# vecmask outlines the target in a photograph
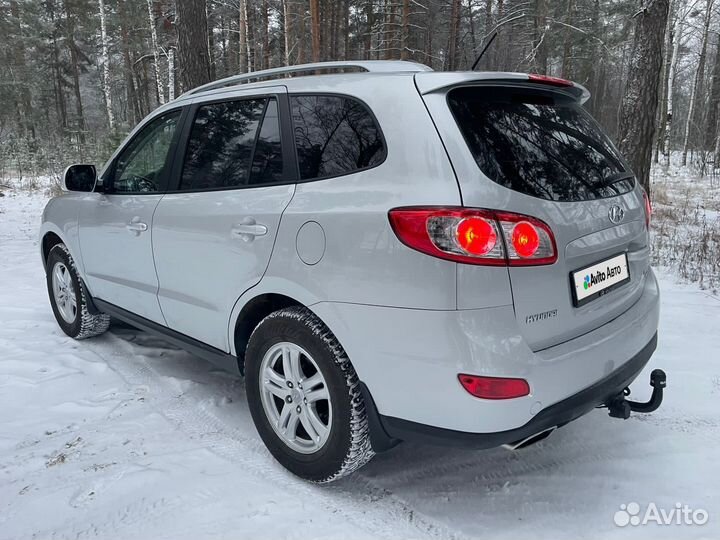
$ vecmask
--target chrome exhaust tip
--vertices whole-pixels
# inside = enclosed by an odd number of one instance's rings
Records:
[[[502,447],[509,450],[513,451],[525,448],[545,439],[553,432],[557,429],[557,426],[553,426],[551,427],[520,440],[512,443],[503,444]]]

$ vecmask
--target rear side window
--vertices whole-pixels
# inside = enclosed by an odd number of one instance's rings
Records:
[[[296,145],[301,179],[305,180],[346,174],[376,166],[384,160],[386,151],[380,129],[369,110],[359,101],[345,96],[304,95],[291,97],[292,114]]]
[[[449,106],[481,171],[494,182],[521,193],[548,200],[561,201],[580,201],[609,197],[628,192],[634,187],[634,177],[613,145],[594,120],[577,102],[560,95],[546,92],[520,89],[467,87],[453,90],[448,95]]]
[[[273,99],[248,99],[203,105],[197,111],[188,141],[180,184],[180,190],[185,191],[230,188],[265,184],[280,181],[283,176],[283,167],[277,101]]]

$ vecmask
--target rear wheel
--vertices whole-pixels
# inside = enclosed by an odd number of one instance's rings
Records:
[[[356,373],[339,342],[326,326],[309,310],[303,307],[289,307],[271,314],[260,323],[250,337],[245,358],[246,388],[249,407],[259,434],[274,457],[289,470],[300,477],[317,482],[329,482],[351,473],[369,461],[374,454],[370,445],[368,421]]]
[[[83,339],[104,333],[108,329],[110,322],[110,316],[103,313],[91,314],[88,308],[88,304],[84,289],[81,285],[74,262],[65,244],[57,244],[51,248],[47,261],[47,273],[46,277],[48,292],[54,315],[61,329],[69,336],[76,339]]]

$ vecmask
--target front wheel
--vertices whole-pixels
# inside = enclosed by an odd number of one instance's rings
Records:
[[[110,322],[109,315],[102,313],[90,313],[84,289],[81,285],[74,261],[64,243],[53,246],[49,253],[46,266],[46,282],[51,305],[56,319],[62,330],[69,336],[76,339],[83,339],[104,333],[108,329]]]
[[[273,456],[286,468],[302,478],[316,482],[329,482],[351,473],[369,461],[374,455],[370,443],[368,422],[357,375],[342,347],[327,327],[309,309],[297,306],[283,309],[268,316],[258,325],[249,340],[245,358],[246,388],[249,407],[258,432]]]

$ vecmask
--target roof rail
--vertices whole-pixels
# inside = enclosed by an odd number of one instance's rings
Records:
[[[284,75],[319,70],[354,68],[363,69],[368,72],[411,72],[434,71],[429,67],[420,63],[405,61],[379,60],[371,60],[367,61],[338,61],[310,63],[262,70],[239,75],[235,75],[200,86],[185,93],[181,97],[191,95],[206,91],[249,82],[256,79],[273,78],[279,78]]]

